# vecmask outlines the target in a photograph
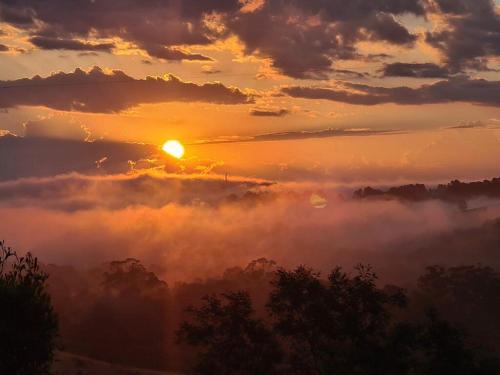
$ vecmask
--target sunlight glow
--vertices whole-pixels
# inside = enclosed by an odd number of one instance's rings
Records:
[[[178,159],[182,158],[185,152],[184,147],[179,141],[175,140],[169,140],[162,145],[162,150],[168,154]]]

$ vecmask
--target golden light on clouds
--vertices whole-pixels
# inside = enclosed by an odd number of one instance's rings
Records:
[[[179,141],[175,140],[168,140],[163,144],[162,149],[163,151],[172,156],[178,159],[182,158],[184,154],[185,150],[184,147]]]

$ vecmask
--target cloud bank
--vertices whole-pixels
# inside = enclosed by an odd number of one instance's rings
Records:
[[[227,87],[220,83],[207,83],[200,85],[182,81],[176,77],[171,75],[167,78],[149,77],[145,79],[135,79],[118,70],[107,73],[97,66],[88,72],[78,69],[71,73],[57,73],[44,78],[38,76],[10,81],[0,81],[0,108],[11,108],[21,106],[43,106],[57,110],[68,111],[111,113],[119,112],[143,104],[173,102],[202,102],[218,104],[245,104],[253,100],[239,89]]]
[[[491,81],[461,76],[414,88],[406,87],[382,87],[358,84],[348,83],[336,88],[327,87],[327,88],[311,86],[295,86],[283,88],[284,93],[296,98],[315,99],[321,99],[358,105],[374,105],[392,103],[402,105],[412,105],[466,102],[479,105],[492,106],[500,106],[500,81]]]

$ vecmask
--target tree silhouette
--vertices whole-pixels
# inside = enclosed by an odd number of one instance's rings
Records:
[[[253,313],[252,303],[248,294],[244,292],[221,294],[221,298],[214,296],[208,296],[204,298],[204,305],[199,308],[190,308],[193,318],[193,322],[185,322],[181,327],[178,334],[181,341],[201,348],[198,362],[195,367],[195,371],[200,374],[241,375],[260,374],[264,375],[277,373],[277,366],[281,357],[280,348],[272,333],[261,320],[252,317]]]
[[[338,268],[331,272],[327,281],[321,279],[319,274],[308,268],[300,267],[293,271],[279,270],[268,305],[277,333],[284,337],[289,346],[290,363],[294,373],[301,374],[391,374],[391,364],[398,368],[397,361],[387,361],[387,357],[395,355],[394,350],[400,350],[399,357],[403,354],[399,345],[390,345],[390,317],[387,306],[404,306],[406,300],[400,289],[390,294],[375,287],[375,274],[368,268],[359,266],[357,275],[352,278]]]
[[[439,316],[438,312],[434,309],[429,309],[421,323],[414,326],[415,336],[417,340],[413,351],[411,364],[412,368],[411,374],[436,375],[446,374],[463,375],[492,375],[500,373],[500,361],[494,357],[485,356],[483,351],[476,347],[467,344],[467,336],[464,331],[457,328]]]
[[[500,306],[500,275],[491,268],[478,265],[476,266],[464,266],[447,268],[440,266],[428,267],[425,274],[418,279],[418,289],[414,297],[423,309],[433,305],[444,318],[468,331],[476,340],[486,348],[500,354]]]
[[[463,332],[440,317],[435,310],[431,310],[411,321],[403,321],[397,318],[396,310],[408,308],[407,297],[399,287],[378,288],[376,284],[376,276],[369,267],[359,266],[353,276],[344,272],[339,268],[334,269],[325,281],[315,270],[301,266],[291,271],[280,269],[276,271],[267,305],[268,315],[267,320],[253,319],[252,302],[247,292],[222,294],[222,299],[214,296],[206,297],[202,307],[190,310],[194,317],[193,321],[184,323],[179,333],[181,341],[196,346],[200,349],[195,371],[200,374],[272,374],[276,373],[310,375],[332,374],[347,375],[440,375],[444,374],[465,375],[491,375],[500,373],[498,360],[487,359],[477,348],[470,346]]]
[[[169,297],[169,291],[167,283],[161,280],[136,259],[130,258],[120,261],[114,261],[107,264],[103,274],[99,289],[95,291],[95,298],[89,304],[80,321],[75,326],[68,335],[73,343],[73,347],[76,352],[96,358],[120,363],[133,366],[155,369],[164,369],[167,365],[167,343],[168,337],[167,328]]]
[[[41,271],[37,259],[29,253],[24,257],[20,257],[2,241],[0,245],[0,374],[19,375],[48,374],[56,346],[56,338],[58,330],[57,318],[52,308],[51,301],[46,289],[47,274]]]

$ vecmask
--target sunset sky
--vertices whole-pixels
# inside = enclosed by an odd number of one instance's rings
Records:
[[[443,180],[451,178],[486,178],[497,174],[500,142],[500,1],[485,0],[360,0],[356,1],[288,0],[137,0],[118,1],[88,0],[10,0],[0,1],[0,127],[4,136],[12,133],[25,139],[39,137],[92,142],[100,140],[151,144],[158,149],[167,139],[179,139],[186,147],[185,158],[172,171],[230,174],[278,180],[315,180],[328,181]],[[89,164],[106,169],[113,160],[113,153],[104,147]],[[145,158],[157,167],[163,163],[146,154],[141,158],[120,156],[140,167]],[[79,170],[69,165],[60,171]],[[46,152],[54,152],[54,147],[47,145]]]

